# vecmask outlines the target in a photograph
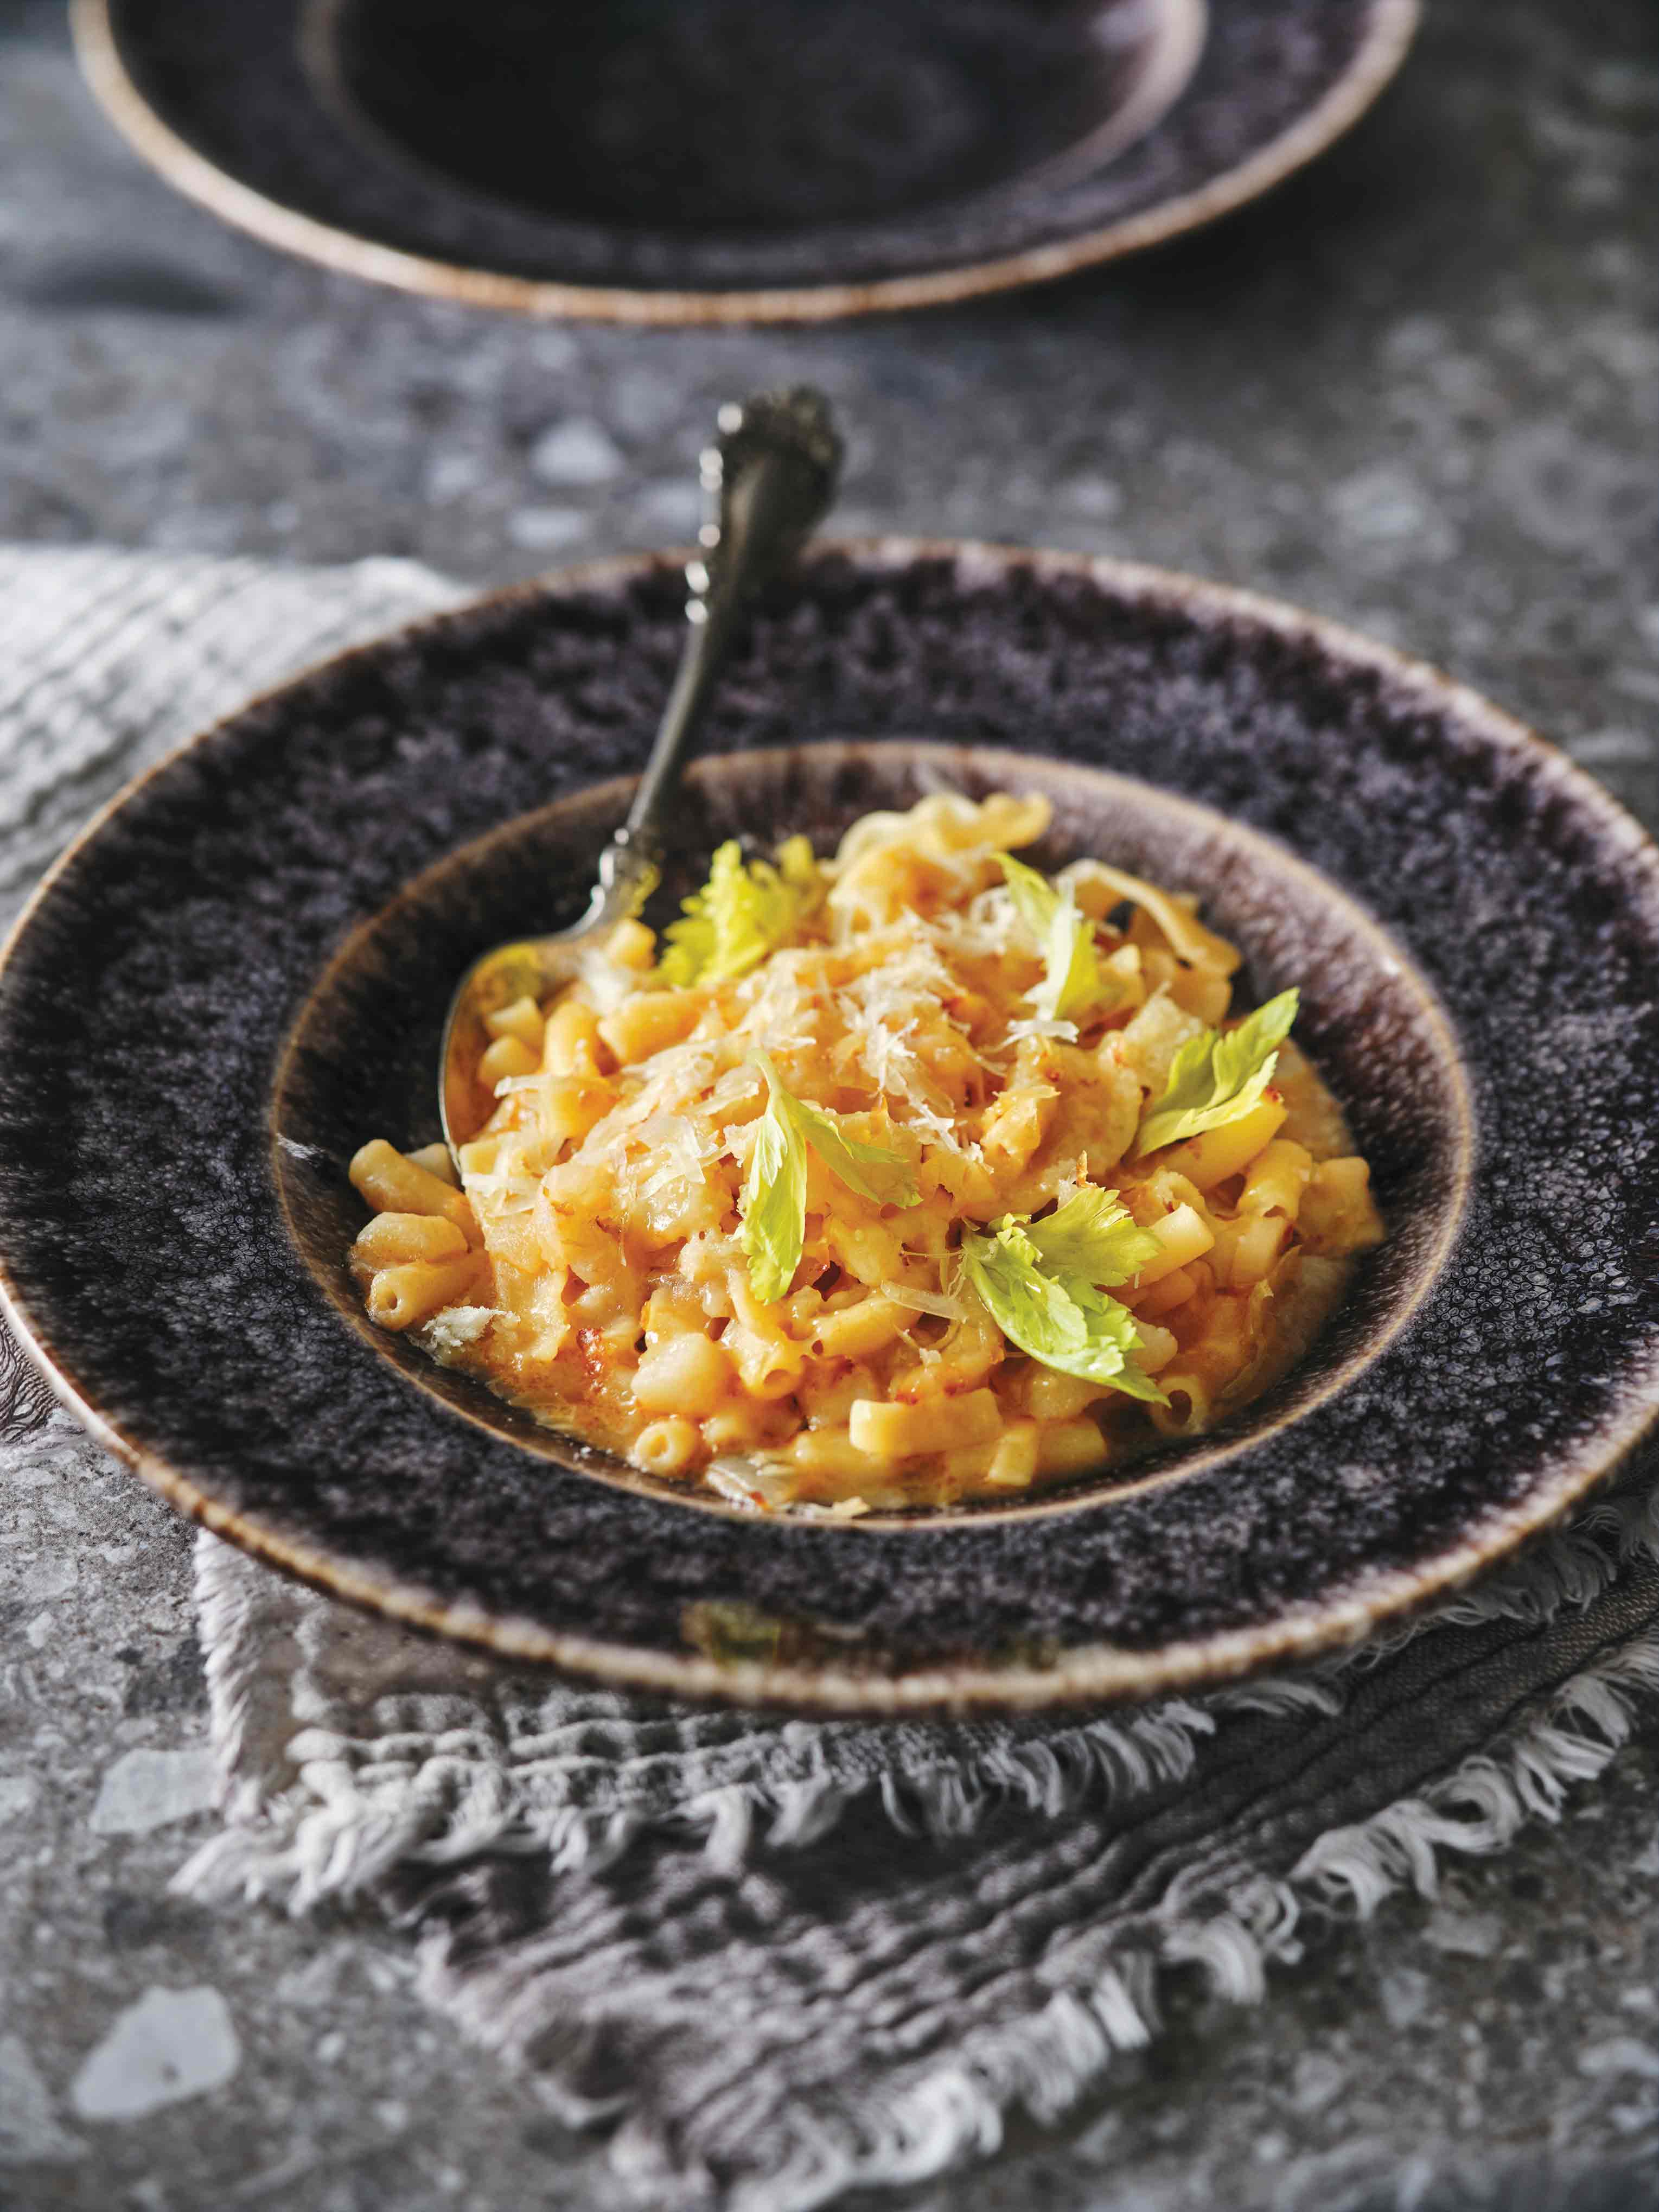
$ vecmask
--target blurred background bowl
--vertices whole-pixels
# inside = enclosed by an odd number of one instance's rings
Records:
[[[812,319],[939,302],[1060,275],[1177,234],[1253,197],[1320,151],[1354,120],[1394,72],[1416,27],[1416,0],[580,0],[550,9],[521,0],[76,0],[76,40],[89,82],[137,148],[183,190],[273,243],[362,276],[480,305],[649,324]]]

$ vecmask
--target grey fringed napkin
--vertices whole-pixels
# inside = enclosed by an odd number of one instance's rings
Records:
[[[282,1581],[207,1534],[198,1537],[198,1595],[228,1823],[177,1877],[197,1897],[277,1897],[300,1912],[326,1899],[364,1897],[419,1944],[426,1995],[538,2082],[563,2118],[616,2124],[612,2155],[654,2208],[711,2196],[736,2212],[804,2212],[856,2184],[913,2181],[994,2148],[1013,2106],[1052,2118],[1158,2031],[1159,1982],[1172,1966],[1196,1966],[1225,1997],[1260,2000],[1267,1965],[1297,1959],[1305,1923],[1335,1906],[1367,1912],[1402,1885],[1431,1891],[1443,1852],[1490,1853],[1601,1769],[1627,1732],[1633,1694],[1659,1692],[1659,1486],[1649,1477],[1414,1631],[1312,1672],[1110,1715],[1009,1723],[811,1723],[694,1708],[568,1685],[436,1646]]]
[[[295,1911],[350,1898],[398,1920],[421,1950],[426,1991],[574,2118],[611,2124],[614,2158],[653,2207],[721,2201],[736,2212],[804,2212],[856,2184],[916,2180],[994,2147],[1012,2109],[1053,2117],[1157,2031],[1160,1981],[1183,1966],[1240,2001],[1261,1998],[1267,1965],[1294,1960],[1310,1923],[1333,1908],[1368,1911],[1398,1887],[1432,1888],[1441,1853],[1492,1851],[1604,1767],[1628,1729],[1633,1697],[1659,1691],[1659,1490],[1650,1468],[1501,1576],[1386,1643],[1300,1675],[1110,1715],[955,1724],[809,1723],[707,1711],[569,1686],[418,1639],[287,1583],[204,1534],[197,1582],[226,1824],[178,1877],[196,1895],[276,1898]],[[398,562],[315,574],[97,553],[0,554],[0,917],[86,811],[157,750],[293,665],[449,596],[440,580]],[[32,1407],[0,1340],[0,1453]]]

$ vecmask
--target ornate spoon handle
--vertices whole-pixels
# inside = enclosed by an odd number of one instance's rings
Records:
[[[701,457],[704,491],[718,495],[718,520],[705,525],[699,537],[705,551],[688,564],[688,632],[679,668],[628,819],[600,858],[594,899],[582,927],[598,927],[627,914],[660,855],[663,822],[722,663],[744,599],[787,563],[829,508],[835,494],[843,452],[825,398],[805,385],[722,407],[718,419],[719,438]]]

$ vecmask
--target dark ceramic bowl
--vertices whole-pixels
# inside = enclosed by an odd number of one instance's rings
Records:
[[[1098,1476],[1026,1502],[976,1504],[973,1518],[1067,1514],[1084,1500],[1182,1479],[1306,1410],[1380,1351],[1422,1304],[1464,1215],[1474,1136],[1467,1084],[1451,1029],[1429,984],[1363,909],[1274,841],[1170,793],[1076,763],[893,737],[724,754],[696,765],[677,810],[673,843],[649,919],[667,919],[706,874],[708,854],[726,838],[748,835],[769,846],[799,830],[823,852],[863,813],[908,807],[931,792],[1042,791],[1054,805],[1054,827],[1030,857],[1049,870],[1089,854],[1174,888],[1203,887],[1207,913],[1247,956],[1237,1003],[1248,1006],[1294,981],[1304,988],[1297,1034],[1342,1097],[1395,1236],[1366,1266],[1338,1319],[1286,1382],[1202,1447],[1168,1447],[1115,1476]],[[342,1166],[371,1133],[409,1147],[434,1139],[434,1042],[457,976],[481,947],[568,917],[569,890],[591,878],[595,854],[625,816],[633,780],[617,778],[513,821],[442,860],[342,945],[297,1020],[273,1086],[274,1170],[291,1231],[318,1285],[367,1344],[449,1407],[550,1461],[645,1494],[721,1516],[748,1518],[744,1510],[571,1442],[369,1322],[342,1258],[368,1216]],[[915,1520],[866,1517],[860,1528],[915,1526]]]
[[[1400,63],[1414,28],[1419,0],[75,0],[76,39],[88,79],[119,127],[175,185],[274,244],[380,282],[530,313],[657,323],[817,319],[937,302],[1060,275],[1170,237],[1237,206],[1314,156],[1362,113]]]
[[[343,1164],[367,1133],[414,1145],[435,1134],[435,1042],[452,981],[483,943],[573,918],[668,684],[682,617],[668,560],[625,562],[489,600],[325,665],[214,730],[137,786],[65,858],[20,925],[0,974],[0,1278],[19,1330],[94,1431],[182,1506],[264,1557],[398,1618],[619,1681],[843,1711],[1102,1699],[1210,1680],[1352,1638],[1505,1554],[1617,1467],[1654,1421],[1659,1329],[1652,1127],[1659,1108],[1659,858],[1601,789],[1495,710],[1424,668],[1289,610],[1158,573],[1060,556],[887,544],[824,551],[759,606],[681,814],[666,901],[731,829],[831,836],[859,813],[941,788],[1041,787],[1056,805],[1046,863],[1088,850],[1205,896],[1207,915],[1243,945],[1249,995],[1303,986],[1302,1037],[1347,1109],[1393,1231],[1303,1367],[1225,1431],[1028,1504],[843,1525],[746,1516],[556,1438],[364,1322],[342,1260],[361,1218]]]

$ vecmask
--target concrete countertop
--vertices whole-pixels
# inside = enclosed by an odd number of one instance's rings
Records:
[[[1440,662],[1534,722],[1659,823],[1659,54],[1651,0],[1436,0],[1402,80],[1347,143],[1262,206],[1152,259],[968,309],[810,331],[654,335],[520,323],[398,296],[282,259],[176,198],[119,144],[78,82],[57,0],[10,0],[0,29],[0,538],[329,560],[394,553],[485,583],[588,555],[684,539],[697,520],[691,465],[720,398],[805,375],[826,386],[853,434],[842,527],[973,535],[1133,555],[1297,599]],[[167,1876],[212,1823],[205,1810],[204,1699],[189,1602],[188,1531],[58,1419],[24,1458],[0,1513],[0,2204],[186,2212],[261,2203],[316,2212],[621,2205],[599,2147],[571,2136],[416,2001],[410,1958],[379,1931],[191,1909],[166,1896]],[[1255,2012],[1189,2002],[1168,2037],[1055,2138],[1023,2131],[980,2173],[878,2202],[917,2211],[1182,2212],[1637,2204],[1659,2168],[1659,1717],[1607,1774],[1499,1858],[1455,1869],[1437,1901],[1395,1902],[1370,1926],[1334,1925]],[[213,2085],[185,2100],[112,2116],[86,2094],[85,2062],[150,1990],[191,1990]],[[108,1778],[134,1748],[167,1752],[160,1794],[140,1802]]]

